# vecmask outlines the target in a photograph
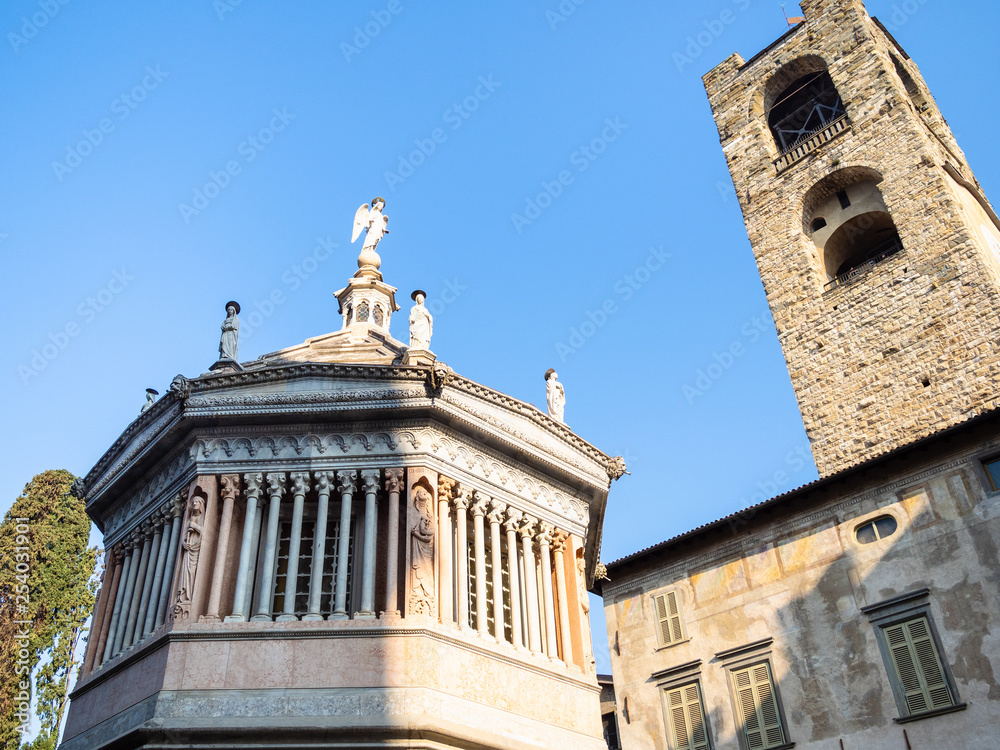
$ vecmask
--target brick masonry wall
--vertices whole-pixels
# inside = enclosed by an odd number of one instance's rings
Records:
[[[827,475],[1000,405],[1000,353],[993,345],[1000,333],[1000,288],[996,260],[981,242],[957,194],[963,189],[944,171],[947,163],[975,189],[979,186],[913,62],[866,13],[861,0],[804,0],[801,5],[807,21],[748,63],[735,54],[705,76],[704,81],[813,453],[821,475]],[[848,175],[865,168],[883,175],[879,186],[905,249],[850,285],[829,290],[822,255],[809,236],[803,213],[808,191],[834,172]],[[779,174],[773,162],[780,156],[767,124],[766,104],[779,92],[767,85],[783,67],[810,54],[823,60],[845,104],[851,128]],[[893,55],[908,72],[928,106],[919,113],[896,69]],[[838,178],[832,178],[825,194],[835,192]]]

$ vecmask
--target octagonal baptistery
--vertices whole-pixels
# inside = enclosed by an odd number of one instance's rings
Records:
[[[599,693],[591,651],[586,590],[594,577],[608,487],[624,467],[536,408],[459,376],[427,352],[413,352],[388,334],[388,314],[359,322],[344,299],[357,291],[383,298],[383,312],[396,309],[391,287],[361,275],[340,293],[343,329],[244,364],[226,363],[201,377],[175,379],[169,392],[130,425],[77,489],[105,537],[107,560],[83,668],[72,698],[62,749],[147,748],[602,748]]]

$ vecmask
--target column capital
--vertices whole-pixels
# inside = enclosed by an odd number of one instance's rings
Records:
[[[505,512],[507,508],[506,504],[493,498],[490,502],[490,510],[488,514],[488,519],[491,524],[500,524],[504,522]]]
[[[386,469],[385,474],[385,488],[387,492],[400,492],[403,488],[403,469],[399,468],[394,469]]]
[[[220,495],[225,500],[234,500],[239,495],[240,489],[240,479],[239,474],[225,474],[220,476]]]
[[[512,531],[517,532],[520,526],[523,515],[521,512],[511,507],[508,507],[506,513],[506,519],[504,523],[504,529],[509,532]]]
[[[361,470],[361,475],[364,491],[367,494],[377,492],[380,478],[380,471],[376,469]]]
[[[133,548],[141,546],[144,537],[143,528],[137,527],[131,532],[130,539],[132,543]]]
[[[332,490],[335,479],[335,473],[331,471],[320,471],[314,473],[314,489],[320,494],[329,496]]]
[[[263,482],[263,474],[259,472],[249,473],[244,475],[244,479],[246,494],[248,499],[255,499],[259,496]]]
[[[558,529],[553,531],[552,538],[552,546],[554,551],[559,552],[565,552],[568,548],[568,542],[571,535],[567,532]]]
[[[302,496],[306,495],[309,489],[309,481],[310,477],[308,472],[292,472],[289,476],[292,482],[292,493],[296,496]]]
[[[452,502],[456,510],[466,511],[472,502],[472,492],[464,488],[460,488],[460,491],[452,497]]]
[[[520,526],[518,528],[518,534],[522,537],[534,538],[536,531],[536,526],[537,520],[528,515],[524,514],[521,520]]]
[[[539,520],[537,533],[535,537],[540,546],[550,547],[552,542],[554,527],[550,524]]]
[[[482,517],[486,515],[488,511],[488,507],[490,500],[488,497],[477,492],[473,492],[472,505],[472,509],[474,517]]]
[[[182,491],[171,501],[171,513],[174,518],[180,518],[187,506],[187,495],[186,491]]]
[[[268,486],[268,494],[273,497],[278,496],[280,497],[284,492],[286,487],[286,474],[283,472],[276,472],[266,474],[266,479]]]
[[[353,495],[356,491],[357,487],[357,473],[353,470],[342,470],[336,472],[336,476],[338,484],[338,489],[341,494],[349,494]]]
[[[455,495],[455,487],[457,486],[457,482],[443,475],[439,475],[438,480],[438,497],[440,501],[451,501]]]
[[[121,542],[109,548],[107,552],[107,556],[106,569],[110,568],[113,572],[114,567],[123,562],[124,552]]]

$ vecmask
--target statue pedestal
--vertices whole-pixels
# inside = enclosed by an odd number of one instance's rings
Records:
[[[221,358],[208,369],[212,372],[216,372],[230,370],[241,372],[245,369],[235,360],[227,358]]]
[[[436,356],[430,350],[412,349],[407,349],[403,355],[402,364],[405,366],[431,366],[436,360]]]

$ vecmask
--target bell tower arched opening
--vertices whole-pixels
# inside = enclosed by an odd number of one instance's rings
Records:
[[[767,122],[779,153],[785,153],[814,134],[828,127],[847,113],[843,102],[823,60],[815,56],[805,56],[784,66],[770,80],[764,93],[764,108],[767,115]]]

